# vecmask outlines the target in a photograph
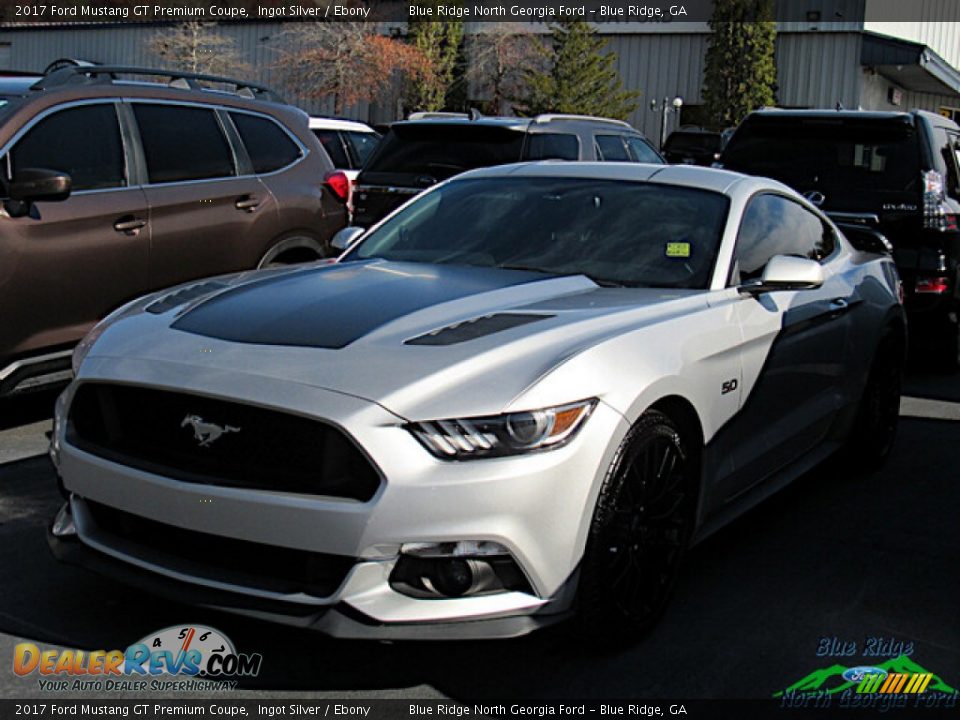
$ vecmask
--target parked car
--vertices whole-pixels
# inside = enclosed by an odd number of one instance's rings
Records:
[[[893,253],[904,283],[914,349],[949,369],[957,369],[960,345],[958,264],[960,260],[960,231],[957,219],[960,212],[960,128],[949,119],[929,112],[807,111],[764,110],[748,115],[721,156],[721,165],[729,169],[776,178],[804,194],[838,222],[857,224],[880,231],[892,243]]]
[[[0,223],[0,396],[24,391],[69,377],[71,347],[100,319],[121,304],[146,292],[196,278],[273,264],[317,259],[328,254],[330,237],[346,223],[346,208],[323,182],[334,166],[308,128],[306,113],[280,102],[269,89],[225,78],[120,67],[66,65],[44,77],[0,78],[0,200],[4,208]],[[158,75],[171,82],[123,82],[126,77],[156,80]],[[216,83],[217,90],[203,89],[207,82]],[[222,91],[226,83],[236,92]]]
[[[453,113],[419,113],[406,121],[394,123],[360,174],[355,193],[353,225],[369,227],[408,200],[434,184],[467,170],[528,160],[545,159],[663,163],[663,159],[641,133],[624,122],[600,118],[566,115],[542,115],[532,118],[470,116]]]
[[[354,184],[361,169],[380,141],[381,135],[369,126],[361,122],[337,118],[311,117],[309,123],[310,129],[319,140],[338,171],[342,172],[342,178],[329,177],[328,181],[342,197],[346,198],[348,206],[352,206],[350,198]]]
[[[681,128],[671,133],[667,139],[662,149],[662,153],[667,161],[672,164],[691,164],[709,167],[717,160],[723,145],[722,133],[709,131],[699,128]]]
[[[856,251],[818,209],[778,182],[705,168],[636,164],[542,162],[472,171],[434,187],[373,229],[335,264],[257,273],[190,285],[144,298],[101,323],[75,352],[76,379],[58,401],[51,453],[68,500],[52,524],[50,541],[57,556],[169,596],[345,637],[434,639],[514,636],[571,616],[591,639],[619,641],[648,630],[665,607],[686,549],[843,447],[860,469],[876,465],[888,454],[896,432],[905,326],[893,259]]]

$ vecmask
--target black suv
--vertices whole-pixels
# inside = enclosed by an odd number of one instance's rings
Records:
[[[354,196],[354,224],[361,227],[370,226],[416,194],[441,181],[467,170],[528,160],[616,161],[664,164],[663,159],[639,131],[622,121],[574,115],[542,115],[532,118],[468,116],[442,113],[411,115],[410,120],[394,123],[360,173]]]
[[[955,371],[960,357],[958,266],[960,259],[960,156],[960,128],[949,119],[929,112],[815,111],[762,110],[749,115],[738,128],[720,157],[720,165],[731,170],[775,178],[805,195],[839,223],[871,227],[889,238],[903,281],[914,337],[918,337],[917,350]]]

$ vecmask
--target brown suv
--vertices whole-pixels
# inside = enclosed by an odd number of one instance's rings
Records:
[[[224,78],[123,67],[66,67],[41,78],[1,78],[0,90],[0,397],[68,377],[70,349],[98,320],[125,301],[152,290],[201,277],[281,263],[310,260],[328,255],[330,237],[346,223],[346,209],[324,181],[334,167],[308,126],[308,115],[282,102],[269,89]],[[143,82],[144,77],[162,78],[170,82]]]

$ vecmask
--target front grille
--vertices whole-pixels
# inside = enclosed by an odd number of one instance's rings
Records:
[[[381,482],[373,465],[341,431],[327,423],[255,406],[181,393],[123,385],[88,383],[79,387],[70,409],[67,442],[82,450],[117,463],[186,482],[242,488],[338,497],[366,501],[373,497]]]
[[[142,560],[193,577],[281,594],[305,593],[317,597],[328,597],[338,589],[355,562],[352,558],[273,546],[214,535],[168,525],[84,499],[84,505],[95,525],[91,533],[92,538]]]

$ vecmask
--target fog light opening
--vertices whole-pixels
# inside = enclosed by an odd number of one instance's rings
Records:
[[[530,586],[514,560],[506,554],[506,549],[494,543],[445,543],[441,544],[417,544],[405,547],[390,576],[389,582],[393,589],[407,596],[425,599],[448,599],[472,597],[512,591],[532,593]],[[472,545],[475,550],[485,545],[489,555],[464,557],[453,551],[465,549],[461,545]]]

